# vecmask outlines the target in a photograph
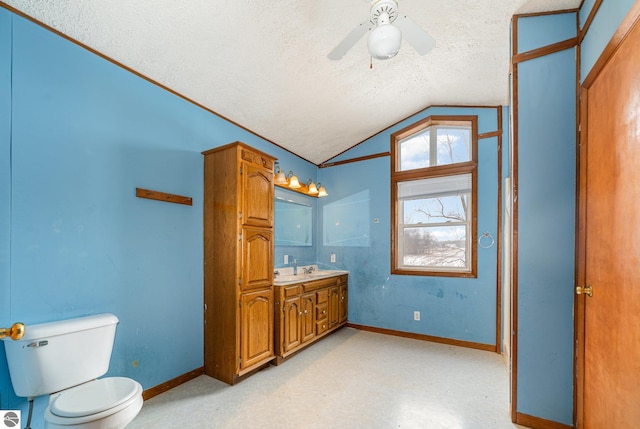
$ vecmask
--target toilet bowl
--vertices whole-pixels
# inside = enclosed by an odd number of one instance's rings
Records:
[[[47,429],[67,428],[84,429],[105,429],[124,428],[139,412],[143,403],[141,384],[131,379],[122,377],[110,377],[91,381],[51,395],[49,403],[44,415]]]

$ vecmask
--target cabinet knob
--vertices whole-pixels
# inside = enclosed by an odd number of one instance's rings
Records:
[[[302,312],[299,312],[299,318],[302,314]]]
[[[326,310],[324,310],[323,309],[322,314],[326,314]]]

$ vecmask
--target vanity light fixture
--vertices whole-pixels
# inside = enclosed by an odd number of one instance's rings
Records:
[[[289,187],[293,189],[296,189],[301,187],[301,186],[297,177],[291,170],[287,176],[287,177],[289,180]]]
[[[304,182],[300,182],[292,170],[286,176],[277,162],[274,167],[274,185],[288,190],[297,192],[307,196],[318,198],[319,197],[324,197],[328,195],[325,188],[319,183],[316,185],[311,178]]]

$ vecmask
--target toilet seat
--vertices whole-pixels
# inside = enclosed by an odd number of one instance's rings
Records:
[[[57,416],[70,418],[87,416],[111,409],[127,401],[136,394],[137,390],[136,382],[132,379],[121,377],[111,377],[107,378],[94,380],[62,392],[50,405],[51,413]]]
[[[142,391],[142,386],[134,380],[122,377],[110,377],[91,381],[63,391],[53,397],[45,412],[45,421],[53,426],[60,425],[79,425],[106,418],[120,412],[124,414],[132,414],[132,419],[138,413],[143,404]],[[128,407],[132,409],[125,411]]]

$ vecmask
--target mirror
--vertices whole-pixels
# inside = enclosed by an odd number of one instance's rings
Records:
[[[313,210],[311,206],[304,203],[280,197],[276,197],[274,206],[275,210],[275,224],[274,233],[276,246],[312,246],[312,240],[313,230],[312,226]]]

